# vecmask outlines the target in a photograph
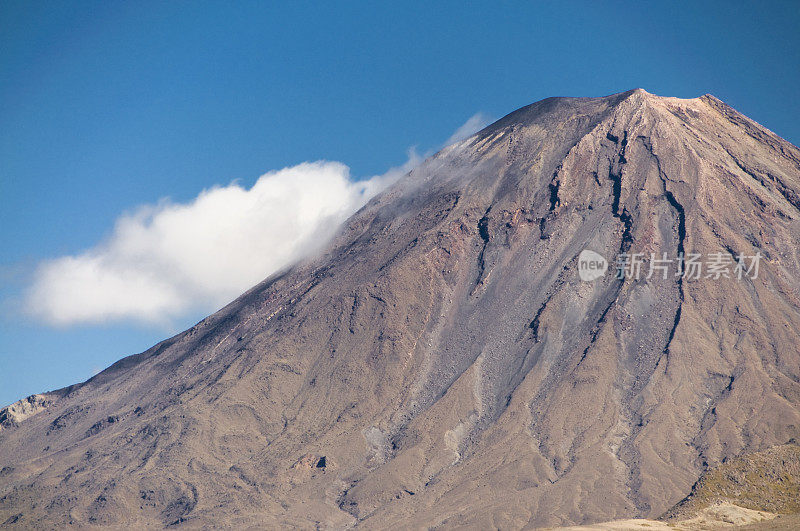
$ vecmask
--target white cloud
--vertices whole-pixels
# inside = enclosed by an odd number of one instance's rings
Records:
[[[27,294],[27,310],[51,324],[61,325],[133,318],[144,322],[165,323],[191,310],[215,308],[227,302],[265,277],[328,241],[339,224],[377,192],[407,169],[403,167],[364,181],[352,181],[347,166],[337,162],[312,162],[265,174],[248,190],[237,183],[202,191],[191,203],[181,204],[163,200],[159,204],[144,206],[118,219],[112,234],[105,242],[77,256],[67,256],[42,263]],[[417,162],[413,154],[406,167]]]
[[[65,325],[130,320],[166,326],[191,312],[214,310],[273,273],[319,248],[329,241],[342,222],[387,185],[417,165],[420,159],[412,149],[406,164],[383,175],[357,181],[352,178],[348,167],[338,162],[309,162],[265,174],[248,190],[236,182],[202,191],[192,202],[180,203],[163,200],[155,205],[146,205],[119,217],[111,234],[105,241],[78,255],[61,257],[41,263],[26,294],[25,305],[28,313],[52,325]],[[481,128],[487,118],[475,114],[450,138],[463,137]]]
[[[481,130],[493,121],[489,116],[483,113],[479,112],[468,119],[462,126],[457,129],[445,143],[444,145],[450,145],[466,138]]]

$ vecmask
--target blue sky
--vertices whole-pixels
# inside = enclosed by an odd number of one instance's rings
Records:
[[[689,5],[621,2],[488,3],[435,2],[385,5],[351,2],[339,4],[236,2],[24,2],[0,3],[0,255],[0,404],[83,380],[124,355],[135,353],[198,320],[216,302],[175,311],[166,322],[121,318],[100,322],[57,322],[23,311],[28,290],[45,260],[80,255],[116,238],[115,223],[141,212],[141,205],[151,205],[164,216],[192,203],[201,191],[239,179],[239,186],[222,191],[243,198],[262,174],[308,161],[338,161],[349,166],[301,167],[320,179],[324,170],[343,180],[342,201],[359,201],[352,181],[369,178],[406,163],[412,145],[422,153],[441,145],[457,128],[478,112],[497,117],[547,96],[600,96],[640,87],[658,95],[693,97],[710,92],[797,145],[800,141],[800,3],[713,2]]]

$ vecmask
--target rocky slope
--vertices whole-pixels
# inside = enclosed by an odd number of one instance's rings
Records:
[[[514,112],[470,138],[444,149],[356,213],[324,254],[270,278],[192,328],[65,391],[51,405],[0,434],[0,522],[21,526],[98,525],[266,526],[395,528],[444,527],[514,528],[580,524],[635,517],[656,517],[684,498],[704,471],[731,457],[785,443],[800,432],[800,150],[711,96],[686,100],[659,97],[637,90],[602,98],[550,98]],[[738,255],[762,255],[758,275],[719,277],[676,276],[680,253],[717,254],[717,264]],[[611,272],[590,283],[579,280],[578,255],[586,248],[609,259]],[[619,253],[644,253],[642,277],[614,278],[614,261]],[[651,253],[675,260],[668,274],[647,276]]]
[[[18,426],[24,420],[42,411],[51,405],[62,393],[47,393],[45,394],[35,394],[27,397],[1,409],[0,410],[0,431]]]

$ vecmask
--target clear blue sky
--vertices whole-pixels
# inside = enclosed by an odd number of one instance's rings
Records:
[[[547,96],[599,96],[639,87],[660,95],[693,97],[710,92],[797,145],[800,138],[800,2],[710,2],[706,3],[592,2],[463,3],[459,2],[375,3],[159,2],[4,2],[0,5],[0,363],[0,404],[82,380],[124,355],[142,351],[168,334],[163,329],[131,324],[53,328],[19,314],[19,293],[40,260],[88,249],[108,234],[120,212],[168,196],[178,201],[189,200],[205,187],[239,178],[250,184],[263,172],[319,158],[346,162],[357,176],[373,175],[403,162],[409,145],[425,149],[439,144],[478,110],[497,117]],[[179,325],[191,325],[197,314]]]

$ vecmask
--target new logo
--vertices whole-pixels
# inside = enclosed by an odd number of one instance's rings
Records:
[[[608,268],[608,263],[603,256],[591,250],[585,249],[579,254],[578,261],[578,273],[581,280],[589,282],[601,277],[605,274]]]

